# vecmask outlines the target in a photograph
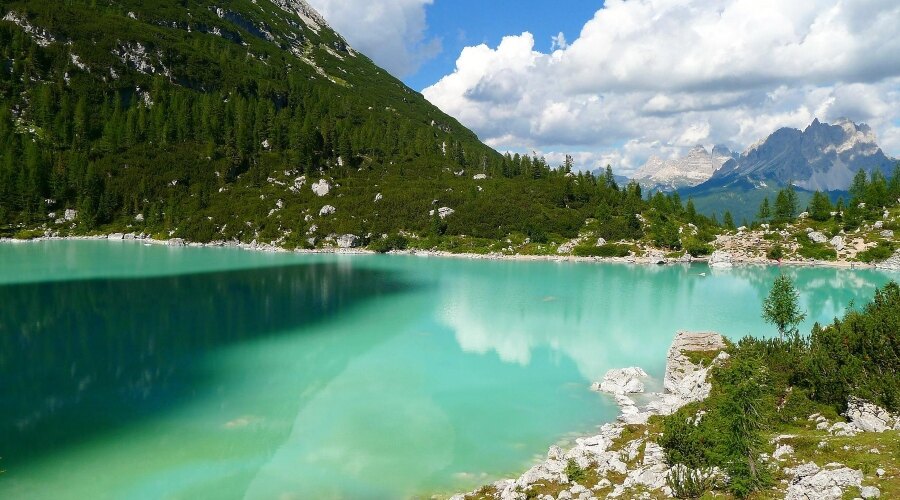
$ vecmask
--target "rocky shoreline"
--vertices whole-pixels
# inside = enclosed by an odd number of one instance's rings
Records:
[[[647,425],[650,417],[670,415],[687,404],[702,401],[709,397],[712,387],[707,375],[713,367],[728,361],[727,344],[721,334],[678,332],[668,352],[663,392],[643,395],[646,372],[636,367],[611,370],[591,389],[612,395],[621,409],[617,422],[604,424],[597,435],[576,439],[574,448],[566,450],[551,445],[544,460],[516,478],[500,480],[469,493],[453,495],[450,500],[525,500],[535,498],[539,500],[580,500],[632,498],[651,499],[673,497],[672,477],[689,475],[703,481],[723,482],[729,480],[724,473],[716,468],[706,471],[692,471],[678,465],[671,467],[666,463],[664,449],[657,443],[662,430]],[[775,451],[763,457],[772,469],[785,478],[777,488],[777,494],[788,500],[840,500],[853,491],[862,499],[879,498],[882,494],[876,486],[864,485],[865,473],[835,462],[821,465],[794,457],[794,435],[780,435],[769,442]],[[831,422],[818,413],[809,417],[810,425],[830,436],[838,438],[900,430],[900,418],[870,403],[853,398],[846,414],[848,422]],[[871,470],[878,479],[886,475],[885,469]],[[818,448],[823,449],[828,443],[821,440]],[[870,453],[879,454],[879,449],[871,448]],[[704,418],[701,411],[695,418]]]
[[[567,263],[602,263],[648,265],[669,265],[699,263],[707,263],[714,269],[749,266],[820,267],[843,269],[869,269],[900,270],[900,252],[884,262],[875,264],[850,261],[792,260],[773,261],[765,258],[743,256],[735,257],[728,252],[717,251],[708,257],[694,258],[689,255],[675,258],[666,257],[662,252],[650,252],[644,256],[614,257],[583,257],[571,255],[535,255],[490,253],[486,254],[464,253],[457,253],[445,251],[408,249],[409,250],[391,250],[388,255],[406,255],[410,256],[478,260],[539,262],[543,261]],[[208,243],[191,242],[178,238],[165,240],[155,239],[146,234],[123,233],[113,233],[106,235],[76,236],[41,236],[28,239],[0,238],[0,243],[11,243],[22,244],[32,242],[72,240],[76,241],[91,240],[134,241],[146,244],[174,247],[234,248],[245,250],[278,253],[363,255],[372,255],[377,253],[361,247],[336,247],[316,249],[288,249],[268,243],[228,241],[216,241]]]

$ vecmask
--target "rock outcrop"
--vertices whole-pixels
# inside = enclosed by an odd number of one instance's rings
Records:
[[[893,256],[884,261],[875,264],[875,267],[879,269],[890,270],[900,270],[900,251],[897,251]]]
[[[820,468],[814,463],[810,462],[785,471],[794,476],[789,485],[785,499],[790,500],[841,500],[844,496],[845,491],[852,487],[860,488],[864,473],[836,464]]]
[[[879,433],[891,430],[900,430],[900,416],[896,416],[884,409],[867,401],[854,397],[850,397],[848,403],[848,408],[846,414],[852,426],[863,432],[874,432]]]
[[[344,249],[356,248],[356,247],[360,246],[361,240],[358,236],[351,234],[346,234],[338,237],[336,241],[338,247]]]
[[[631,367],[629,368],[608,370],[600,384],[595,384],[595,389],[604,392],[615,395],[618,394],[626,394],[643,393],[645,389],[643,380],[649,377],[643,369],[636,367]]]

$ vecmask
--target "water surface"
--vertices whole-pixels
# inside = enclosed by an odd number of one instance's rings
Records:
[[[773,335],[760,316],[761,303],[779,269],[760,267],[713,271],[702,265],[665,267],[538,262],[478,261],[408,257],[268,254],[229,249],[170,248],[130,242],[60,241],[0,245],[0,469],[0,498],[143,498],[402,498],[458,491],[523,470],[551,445],[591,431],[617,414],[613,401],[586,388],[609,368],[639,365],[660,379],[666,350],[676,330],[716,330],[732,338]],[[878,272],[810,268],[786,270],[795,278],[809,317],[803,329],[841,314],[850,303],[862,304],[893,275]]]

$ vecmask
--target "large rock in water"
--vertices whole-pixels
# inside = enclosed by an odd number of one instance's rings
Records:
[[[638,367],[631,367],[629,368],[609,370],[605,375],[602,382],[594,388],[604,392],[614,394],[622,394],[643,393],[645,388],[642,379],[648,378],[648,374],[642,369]]]

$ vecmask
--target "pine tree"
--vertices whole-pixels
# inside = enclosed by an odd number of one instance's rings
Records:
[[[735,228],[733,217],[730,211],[726,211],[723,217],[723,223],[726,228],[732,230],[736,229]]]
[[[791,279],[781,273],[776,279],[770,292],[763,305],[763,317],[767,322],[776,326],[782,339],[789,334],[797,335],[797,326],[806,318],[806,313],[801,311],[799,305],[799,294],[796,290]]]
[[[810,215],[812,219],[820,222],[829,220],[831,218],[832,206],[831,202],[828,196],[817,190],[813,195],[809,208]]]
[[[766,197],[761,204],[757,215],[757,219],[763,223],[768,222],[771,216],[771,211],[769,199],[770,198]]]

